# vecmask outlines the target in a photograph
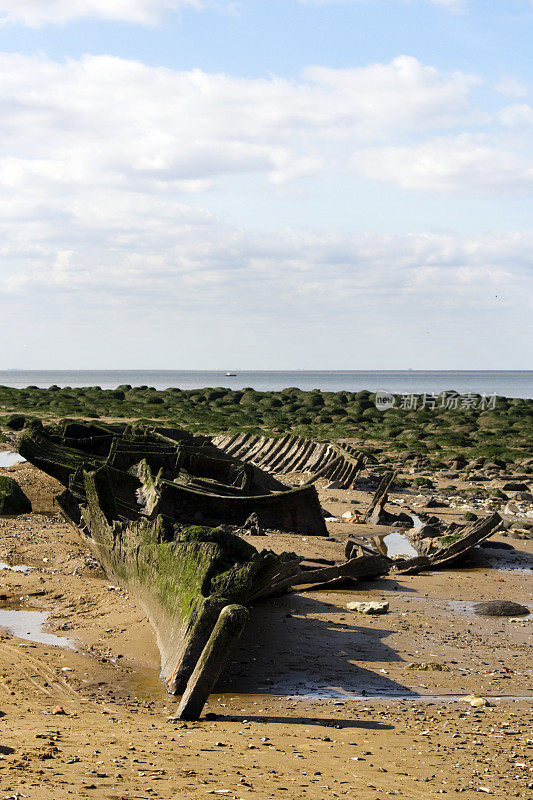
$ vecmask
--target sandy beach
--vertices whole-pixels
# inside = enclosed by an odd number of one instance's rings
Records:
[[[295,592],[253,607],[249,624],[199,722],[185,724],[172,719],[178,700],[166,694],[158,679],[159,653],[144,611],[124,589],[109,583],[75,530],[62,521],[52,500],[60,485],[25,462],[0,471],[16,479],[33,503],[34,513],[0,520],[0,562],[28,570],[1,569],[1,615],[0,796],[34,799],[88,797],[123,799],[219,796],[231,798],[349,798],[381,800],[387,796],[426,800],[449,795],[531,798],[533,782],[531,618],[474,617],[472,604],[483,599],[507,599],[533,606],[531,574],[533,542],[499,535],[492,538],[515,549],[479,548],[469,563],[458,568],[411,576],[388,577],[348,588]],[[288,534],[245,538],[261,549],[292,550],[309,558],[340,558],[347,538],[386,532],[371,526],[339,522],[329,524],[330,540]],[[363,505],[368,493],[319,488],[322,502],[335,516]],[[368,616],[347,611],[346,602],[353,600],[388,600],[390,609],[385,616]],[[488,706],[472,707],[463,698],[471,693],[487,699]],[[447,522],[460,517],[458,509],[438,509]],[[33,641],[44,633],[61,639]],[[21,618],[5,612],[27,612]]]

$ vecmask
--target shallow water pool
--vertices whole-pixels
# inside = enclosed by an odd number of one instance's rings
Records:
[[[43,631],[43,627],[49,617],[49,613],[45,612],[29,610],[6,610],[2,609],[0,612],[0,628],[3,629],[13,636],[28,641],[70,649],[74,649],[74,645],[70,639],[64,637],[60,637]]]
[[[0,468],[4,468],[13,466],[18,463],[22,463],[26,461],[20,454],[14,451],[0,451]]]

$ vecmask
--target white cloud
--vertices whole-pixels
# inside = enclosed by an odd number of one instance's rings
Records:
[[[177,72],[111,57],[91,57],[63,63],[5,54],[0,59],[0,291],[10,296],[9,312],[43,325],[42,342],[51,341],[50,327],[72,308],[72,331],[85,324],[101,338],[98,353],[107,354],[113,321],[136,331],[131,319],[149,318],[151,337],[161,336],[161,328],[200,315],[222,343],[227,325],[295,326],[310,333],[318,319],[329,331],[332,312],[354,335],[370,330],[381,314],[388,314],[381,328],[394,337],[398,317],[411,326],[413,301],[438,318],[453,300],[462,313],[487,313],[494,296],[505,296],[508,313],[523,313],[533,240],[531,232],[504,237],[338,235],[289,230],[265,233],[223,225],[212,213],[190,207],[191,199],[211,185],[224,197],[224,187],[244,174],[263,176],[275,184],[318,170],[329,178],[348,167],[351,156],[366,174],[418,189],[464,190],[468,176],[485,188],[508,186],[512,179],[520,191],[528,178],[522,151],[509,149],[508,163],[501,164],[502,145],[472,134],[440,136],[425,143],[390,147],[390,137],[434,136],[435,126],[463,126],[476,117],[468,98],[475,79],[460,73],[447,75],[407,57],[350,71],[310,67],[299,81],[241,79],[199,71]],[[457,319],[453,308],[445,319]],[[327,212],[334,220],[336,206]]]
[[[0,224],[0,290],[4,298],[3,324],[10,332],[9,363],[21,366],[188,368],[215,367],[229,362],[256,368],[347,368],[388,368],[404,364],[422,368],[523,367],[528,353],[525,331],[532,314],[530,286],[532,266],[533,231],[504,235],[464,236],[419,234],[346,236],[287,230],[273,234],[221,225],[215,218],[165,199],[155,203],[138,197],[101,193],[92,208],[74,208],[62,218],[50,210],[46,216]]]
[[[204,4],[202,0],[0,0],[0,21],[20,23],[33,27],[38,27],[48,24],[62,24],[81,18],[89,18],[128,22],[149,25],[158,23],[165,13],[187,7],[201,8]]]
[[[506,77],[495,84],[496,91],[506,97],[525,97],[528,93],[528,88],[522,83],[514,78]]]
[[[498,114],[498,118],[503,125],[512,128],[524,126],[529,126],[533,125],[533,107],[527,104],[512,104],[501,109]]]
[[[334,69],[326,67],[308,67],[303,74],[329,94],[332,100],[338,102],[338,120],[339,124],[357,120],[363,128],[368,127],[369,132],[392,127],[396,129],[413,129],[419,127],[437,127],[482,120],[482,116],[469,107],[469,93],[481,81],[478,77],[460,72],[445,74],[431,66],[421,64],[415,57],[402,55],[387,64],[375,63],[359,69]]]
[[[202,190],[210,179],[223,174],[262,173],[275,183],[330,167],[344,157],[342,151],[359,139],[383,137],[392,132],[461,124],[474,117],[467,98],[476,79],[461,73],[447,75],[404,55],[389,63],[348,70],[309,68],[300,82],[278,79],[242,79],[199,71],[177,72],[108,56],[92,56],[62,64],[35,58],[4,54],[0,56],[0,111],[3,122],[0,132],[0,183],[14,190],[47,188],[56,192],[103,186],[158,193]]]
[[[378,147],[355,152],[351,166],[358,172],[368,177],[388,182],[404,189],[442,193],[471,194],[520,194],[533,192],[533,153],[529,138],[510,140],[484,134],[465,133],[454,137],[440,137],[412,146],[398,146]]]
[[[75,207],[62,214],[51,208],[46,215],[38,204],[32,218],[17,219],[19,211],[1,203],[0,289],[12,295],[41,300],[82,297],[87,310],[103,305],[115,305],[119,297],[128,314],[141,306],[151,306],[157,314],[200,304],[204,314],[222,308],[248,315],[265,308],[272,321],[284,313],[329,315],[335,305],[356,302],[357,309],[406,308],[418,300],[439,306],[444,288],[448,298],[464,310],[490,304],[493,293],[507,295],[509,307],[528,305],[527,280],[533,265],[533,232],[470,236],[426,234],[395,235],[383,234],[338,235],[288,229],[275,235],[224,225],[211,215],[166,198],[155,201],[137,196],[102,192],[91,207]]]

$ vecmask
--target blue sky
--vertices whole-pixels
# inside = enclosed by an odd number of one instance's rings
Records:
[[[525,0],[251,0],[0,0],[0,284],[2,317],[12,333],[11,350],[0,359],[2,368],[220,368],[229,363],[242,369],[530,368],[533,248],[533,64],[530,53],[533,2]]]

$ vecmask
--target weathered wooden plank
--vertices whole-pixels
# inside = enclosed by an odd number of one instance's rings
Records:
[[[219,617],[209,639],[202,652],[195,668],[190,678],[177,710],[176,718],[184,720],[198,720],[209,695],[212,691],[228,659],[232,647],[241,634],[248,618],[248,611],[244,606],[235,604],[225,606],[220,613]]]

